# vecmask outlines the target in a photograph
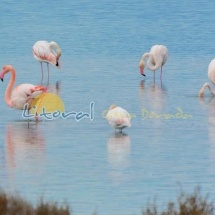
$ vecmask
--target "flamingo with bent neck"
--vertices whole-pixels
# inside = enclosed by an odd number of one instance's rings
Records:
[[[118,129],[122,132],[122,129],[126,128],[131,126],[130,120],[131,120],[130,114],[124,109],[113,104],[109,107],[109,110],[106,115],[106,118],[109,123],[113,128]]]
[[[213,59],[210,63],[208,67],[208,77],[213,84],[215,84],[215,59]],[[199,92],[199,96],[202,97],[204,96],[204,92],[206,88],[208,88],[212,95],[215,96],[215,91],[213,91],[210,84],[208,83],[207,83],[203,84],[203,85]]]
[[[145,76],[144,70],[145,66],[145,59],[148,58],[146,65],[149,70],[154,71],[154,81],[155,79],[155,71],[159,68],[161,68],[161,71],[160,78],[162,78],[162,68],[163,66],[166,62],[168,58],[168,49],[163,45],[155,45],[151,47],[150,52],[147,52],[143,54],[141,59],[139,63],[140,74],[144,76]]]
[[[34,58],[40,62],[41,66],[42,77],[41,84],[43,80],[43,68],[42,63],[45,62],[47,63],[48,77],[48,83],[49,81],[49,63],[55,66],[59,69],[61,68],[61,64],[59,59],[61,55],[61,49],[59,45],[55,42],[54,41],[50,42],[46,41],[38,41],[33,45],[32,50]]]
[[[0,74],[0,79],[3,81],[5,74],[8,74],[6,73],[11,72],[11,77],[5,92],[5,101],[6,103],[9,107],[22,110],[25,109],[25,105],[28,104],[28,108],[30,108],[30,105],[34,98],[38,95],[46,91],[46,87],[33,85],[34,84],[23,84],[16,86],[13,90],[14,82],[15,84],[16,74],[15,69],[10,65],[5,65],[2,70]]]

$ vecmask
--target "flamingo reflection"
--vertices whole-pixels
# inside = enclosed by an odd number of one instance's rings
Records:
[[[59,95],[60,95],[61,89],[61,81],[58,81],[54,84],[49,84],[47,87],[47,93],[53,93]]]
[[[200,97],[199,100],[200,104],[202,107],[203,108],[202,111],[203,115],[205,113],[207,118],[208,132],[208,137],[210,145],[210,152],[211,156],[214,161],[214,166],[215,164],[215,131],[214,133],[215,129],[215,97],[206,98],[202,97]]]
[[[147,85],[146,84],[144,80],[143,79],[140,83],[139,88],[139,95],[140,99],[141,111],[146,110],[149,112],[154,112],[159,114],[165,112],[166,102],[167,94],[166,89],[164,86],[160,86],[155,84]],[[155,123],[157,123],[156,124],[161,122],[161,119],[157,119],[152,121]]]
[[[109,138],[107,143],[108,159],[112,169],[111,172],[111,176],[114,180],[115,181],[119,182],[128,179],[125,174],[124,172],[127,167],[129,167],[130,161],[129,163],[130,147],[131,143],[130,136],[124,133],[113,133]]]
[[[140,82],[139,89],[140,101],[142,106],[146,107],[148,106],[151,110],[158,111],[163,110],[165,104],[166,96],[166,88],[163,86],[158,85],[153,83],[153,84],[147,86],[144,80],[141,80]]]
[[[210,139],[214,141],[215,139],[215,132],[214,134],[215,124],[215,97],[211,97],[207,99],[208,98],[201,98],[200,96],[199,100],[202,107],[205,108],[205,111],[207,115],[208,119],[208,125],[209,131],[212,131],[208,134],[213,138]]]
[[[5,149],[6,165],[8,170],[9,178],[13,181],[16,174],[17,170],[19,170],[19,174],[22,170],[27,174],[31,173],[35,175],[35,168],[38,164],[44,160],[45,148],[44,139],[42,134],[37,127],[36,124],[31,124],[27,127],[26,122],[14,122],[16,123],[11,123],[6,126],[5,145],[6,151]]]

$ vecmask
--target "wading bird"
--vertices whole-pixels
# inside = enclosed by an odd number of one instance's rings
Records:
[[[49,81],[49,63],[56,67],[60,69],[61,68],[61,64],[59,59],[61,55],[61,49],[57,43],[53,41],[52,42],[44,41],[37,41],[33,46],[32,50],[34,58],[40,62],[41,66],[42,78],[41,83],[43,80],[43,68],[42,63],[45,62],[47,63],[48,75],[48,83]]]
[[[23,110],[25,109],[25,105],[28,104],[28,108],[30,108],[30,105],[34,98],[38,95],[46,91],[46,87],[33,85],[31,84],[21,84],[17,86],[13,89],[14,83],[15,83],[16,75],[15,69],[10,65],[5,65],[2,70],[0,74],[0,79],[3,81],[5,74],[8,74],[6,73],[11,72],[11,77],[5,92],[5,101],[8,106],[12,108]]]
[[[210,81],[214,84],[215,84],[215,59],[213,59],[210,63],[208,67],[208,77]],[[209,83],[205,83],[202,87],[199,92],[199,96],[202,97],[204,96],[204,92],[207,87],[211,93],[211,94],[215,96],[215,91],[213,91]]]
[[[154,45],[153,47],[152,45],[150,52],[147,52],[143,54],[139,63],[140,74],[144,76],[145,76],[144,70],[145,66],[145,59],[148,58],[146,65],[149,70],[154,71],[154,81],[155,79],[155,71],[159,68],[161,68],[161,71],[160,78],[162,78],[162,68],[163,66],[166,62],[168,58],[168,49],[163,45]]]
[[[115,130],[118,129],[122,132],[122,129],[126,128],[131,126],[130,121],[131,118],[129,113],[124,109],[115,105],[111,105],[108,112],[107,111],[106,118],[109,123]]]

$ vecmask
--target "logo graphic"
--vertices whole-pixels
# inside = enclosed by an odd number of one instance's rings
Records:
[[[65,112],[65,109],[64,104],[60,97],[55,94],[51,93],[43,93],[39,95],[33,100],[33,101],[30,106],[30,113],[34,115],[39,115],[43,113],[44,113],[44,108],[46,113],[50,113],[54,114],[54,113],[59,111],[60,113]]]
[[[24,105],[24,109],[22,113],[22,117],[25,118],[43,118],[47,120],[51,120],[56,119],[60,117],[64,119],[71,117],[72,117],[77,121],[79,121],[84,118],[88,118],[92,121],[94,117],[94,104],[92,101],[90,104],[90,109],[89,113],[83,112],[82,111],[76,112],[77,111],[65,112],[65,110],[64,103],[58,95],[51,93],[43,93],[39,95],[31,102],[30,108],[28,104]]]
[[[185,113],[181,110],[183,109],[179,107],[177,107],[177,112],[173,114],[174,113],[158,113],[154,111],[150,111],[144,108],[141,110],[142,114],[143,120],[148,119],[185,119],[192,118],[192,115],[190,114]]]

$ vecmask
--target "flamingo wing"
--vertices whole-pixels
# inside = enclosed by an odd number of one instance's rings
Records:
[[[215,83],[215,59],[213,59],[210,63],[208,67],[208,77],[214,85]]]
[[[41,86],[37,86],[30,84],[23,84],[19,85],[15,88],[14,89],[11,96],[12,105],[14,108],[23,110],[26,103],[30,104],[33,100],[35,98],[40,94],[46,91],[46,88]]]
[[[50,63],[54,65],[56,64],[56,55],[55,51],[51,49],[48,41],[39,41],[35,43],[32,49],[33,55],[35,59],[41,62],[45,62]]]
[[[161,64],[164,65],[168,58],[168,50],[165,46],[161,45],[155,45],[151,48],[150,52],[153,56],[153,60],[151,62],[154,66],[157,62],[157,64]]]
[[[121,128],[119,129],[132,126],[130,124],[130,116],[128,112],[122,108],[121,107],[117,107],[111,110],[107,113],[106,118],[111,126],[115,128]]]

